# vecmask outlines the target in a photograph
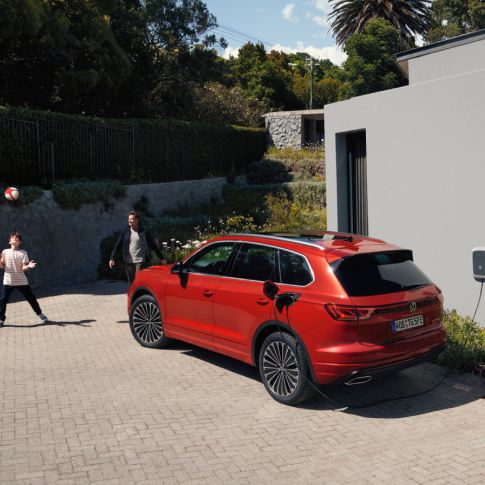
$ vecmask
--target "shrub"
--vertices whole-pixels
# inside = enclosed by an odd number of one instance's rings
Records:
[[[303,205],[297,202],[292,202],[288,197],[286,193],[283,192],[275,195],[271,193],[265,197],[265,210],[267,219],[263,227],[264,232],[294,232],[305,229],[326,230],[326,210],[323,208],[317,208]]]
[[[277,160],[270,160],[267,159],[251,163],[248,168],[248,172],[246,178],[249,184],[256,184],[279,183],[290,181],[292,178],[287,166],[281,161]]]
[[[485,363],[485,329],[482,328],[469,317],[461,317],[455,309],[444,313],[444,322],[448,336],[448,341],[446,349],[438,358],[438,363],[460,370],[467,371],[473,371],[476,365]]]
[[[96,181],[82,180],[74,180],[57,181],[52,187],[53,196],[56,201],[62,208],[78,210],[82,204],[90,204],[102,202],[108,207],[112,198],[118,199],[126,196],[126,188],[120,182],[111,180],[100,180]]]
[[[3,194],[8,185],[0,182],[0,203],[9,203],[16,207],[20,207],[23,205],[27,205],[33,202],[39,198],[43,195],[44,191],[41,187],[37,186],[32,186],[18,187],[20,191],[20,197],[18,201],[14,201],[10,202],[5,198]]]
[[[281,184],[249,185],[232,184],[224,186],[223,197],[227,209],[241,214],[252,215],[258,224],[264,223],[264,214],[263,205],[265,197],[270,194],[276,194],[282,192],[286,193],[290,201],[300,205],[309,209],[325,207],[325,182],[318,182],[308,181],[306,182],[293,182]]]
[[[278,160],[290,160],[294,161],[299,160],[321,160],[325,158],[325,151],[323,145],[317,145],[306,148],[299,149],[291,147],[278,148],[274,146],[269,147],[266,152],[265,158],[268,158]]]

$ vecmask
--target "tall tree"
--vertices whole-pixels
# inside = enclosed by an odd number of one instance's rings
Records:
[[[395,64],[395,53],[400,43],[399,32],[388,22],[381,19],[373,19],[367,24],[362,33],[354,33],[347,41],[344,49],[348,56],[343,65],[343,79],[346,83],[346,92],[340,95],[346,98],[376,92],[400,86],[406,84],[406,80]]]
[[[430,10],[431,14],[431,19],[429,28],[425,36],[426,42],[433,42],[453,37],[470,32],[485,28],[485,2],[482,0],[434,0]]]
[[[377,18],[387,20],[398,30],[401,46],[406,47],[416,34],[425,34],[429,21],[429,0],[328,0],[333,4],[331,12],[328,17],[331,22],[331,29],[336,37],[337,43],[343,45],[352,34],[362,32],[369,21]]]

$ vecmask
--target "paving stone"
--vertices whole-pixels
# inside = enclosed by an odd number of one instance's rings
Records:
[[[7,325],[0,330],[0,484],[124,484],[129,483],[178,485],[183,484],[349,484],[483,483],[485,468],[485,419],[484,380],[467,374],[452,374],[438,389],[422,395],[365,407],[374,402],[420,392],[433,387],[445,370],[427,363],[362,388],[324,390],[334,403],[318,396],[299,407],[282,406],[271,399],[262,386],[255,368],[177,341],[166,349],[148,350],[136,344],[127,325],[125,283],[103,281],[39,293],[43,310],[54,320],[46,325],[38,324],[29,306],[23,300],[9,304]]]

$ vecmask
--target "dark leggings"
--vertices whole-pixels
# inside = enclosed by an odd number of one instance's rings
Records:
[[[10,296],[15,289],[19,291],[25,298],[29,303],[32,308],[37,315],[42,314],[41,309],[33,292],[29,285],[15,286],[3,285],[2,294],[0,298],[0,320],[4,321],[6,316],[6,306],[9,300]]]

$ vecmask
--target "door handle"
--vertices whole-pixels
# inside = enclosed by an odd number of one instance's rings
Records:
[[[204,296],[209,297],[211,297],[214,293],[214,291],[208,290],[204,290],[203,292]]]
[[[259,305],[266,305],[270,302],[268,301],[270,300],[261,298],[256,301]]]

